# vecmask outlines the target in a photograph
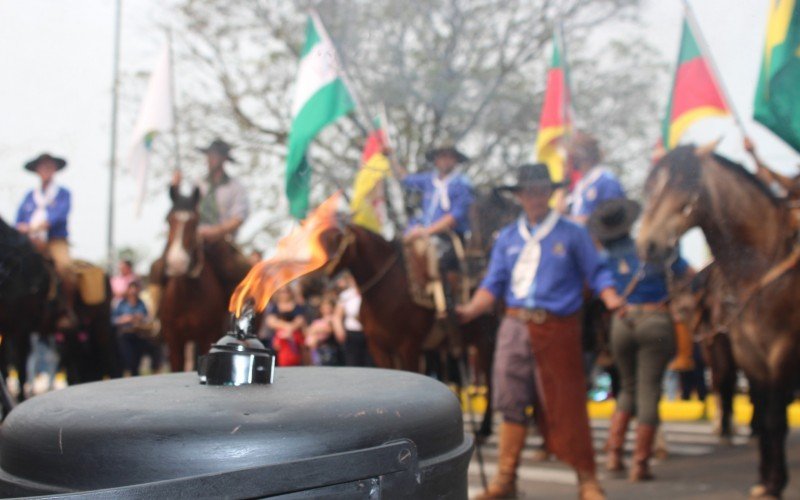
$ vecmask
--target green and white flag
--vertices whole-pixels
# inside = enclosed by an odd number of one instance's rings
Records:
[[[292,122],[289,138],[286,177],[286,191],[289,202],[291,215],[299,219],[304,218],[308,209],[311,171],[306,155],[310,143],[322,129],[355,108],[354,101],[345,83],[343,74],[335,48],[318,18],[312,14],[308,21],[306,32],[306,41],[301,57],[292,110]]]
[[[793,147],[796,151],[800,152],[800,0],[771,0],[762,65],[754,105],[754,118]]]

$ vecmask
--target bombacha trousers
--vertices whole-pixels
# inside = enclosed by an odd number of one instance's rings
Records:
[[[666,311],[630,311],[623,317],[613,316],[611,332],[611,348],[614,359],[620,373],[620,392],[617,397],[617,409],[636,415],[638,423],[650,425],[659,425],[658,405],[662,391],[662,380],[669,361],[674,357],[676,349],[674,327],[670,314]]]

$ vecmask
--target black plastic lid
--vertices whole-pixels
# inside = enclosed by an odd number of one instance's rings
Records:
[[[421,461],[451,452],[465,443],[461,410],[457,399],[447,387],[429,378],[406,372],[375,369],[341,368],[277,368],[273,385],[201,386],[195,373],[151,376],[80,385],[33,398],[16,408],[0,428],[0,480],[39,486],[52,491],[67,490],[84,491],[242,469],[370,447],[405,438],[414,441]]]

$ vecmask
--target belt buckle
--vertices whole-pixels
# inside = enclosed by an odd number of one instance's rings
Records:
[[[524,321],[529,322],[539,325],[543,324],[545,321],[547,316],[547,312],[543,309],[534,309],[530,310],[525,310],[524,315]]]

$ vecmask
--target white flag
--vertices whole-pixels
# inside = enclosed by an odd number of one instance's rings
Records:
[[[165,44],[149,80],[147,90],[141,105],[136,123],[132,134],[131,147],[128,160],[128,168],[136,180],[137,186],[136,213],[139,214],[146,189],[146,180],[153,139],[160,133],[172,130],[174,123],[173,111],[170,51],[169,45]]]

